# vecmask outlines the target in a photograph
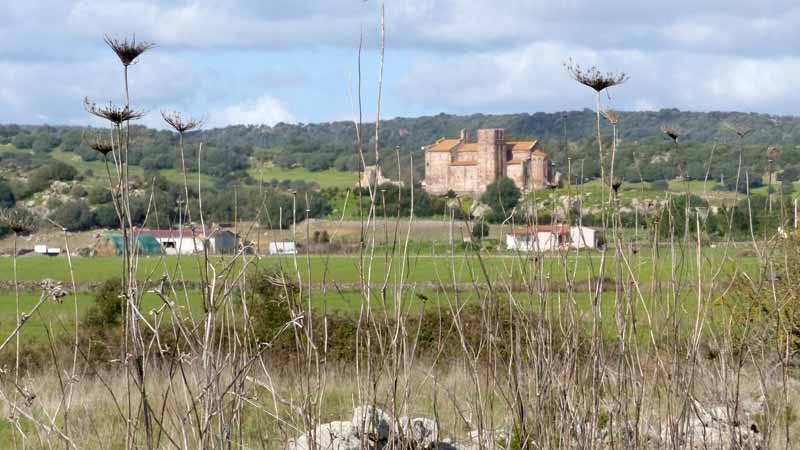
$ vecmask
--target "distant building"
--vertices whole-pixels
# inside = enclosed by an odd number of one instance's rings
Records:
[[[589,227],[571,226],[564,224],[556,225],[544,225],[515,229],[506,235],[506,246],[508,250],[531,251],[552,251],[569,248],[596,248],[598,243],[597,231]]]
[[[427,192],[439,195],[444,194],[451,190],[457,193],[477,196],[484,192],[487,186],[502,177],[508,177],[522,190],[536,190],[546,187],[552,180],[552,165],[548,156],[540,147],[538,141],[506,141],[503,129],[479,129],[476,142],[470,142],[468,130],[462,130],[459,139],[440,139],[434,144],[424,147],[425,155],[425,178],[421,185]]]
[[[384,176],[381,168],[378,164],[364,167],[358,186],[365,188],[369,186],[377,186],[383,184],[393,184],[401,187],[405,184],[401,181],[394,181]]]
[[[295,242],[287,241],[285,242],[269,242],[269,255],[297,255],[297,247]]]
[[[56,247],[49,247],[46,245],[40,244],[34,246],[34,253],[39,255],[52,256],[57,256],[61,254],[62,250]]]
[[[116,233],[105,233],[97,237],[92,253],[95,256],[119,256],[123,254],[123,235]],[[137,254],[146,256],[164,254],[163,250],[160,244],[153,236],[147,235],[139,235],[137,243]]]
[[[206,241],[208,244],[208,252],[212,254],[231,254],[237,252],[239,241],[238,235],[230,231],[217,228],[210,232],[207,238],[201,230],[188,228],[173,230],[141,229],[136,231],[142,235],[152,236],[161,246],[167,255],[204,253],[206,249]]]

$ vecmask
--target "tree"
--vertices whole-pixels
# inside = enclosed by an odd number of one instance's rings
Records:
[[[39,192],[48,188],[52,181],[69,181],[74,179],[78,174],[77,170],[73,167],[60,161],[54,161],[33,171],[29,180],[29,187],[32,192]]]
[[[477,222],[473,226],[471,231],[472,239],[477,241],[481,240],[489,235],[489,225],[482,220]]]
[[[95,209],[94,214],[95,221],[97,225],[103,228],[115,229],[119,227],[119,219],[113,204],[109,203],[106,203]]]
[[[34,139],[29,133],[18,133],[11,142],[18,149],[31,149]]]
[[[8,184],[3,181],[0,181],[0,208],[10,208],[14,206],[16,202],[16,198],[12,189]]]
[[[703,199],[695,195],[675,195],[668,201],[666,207],[661,210],[659,218],[659,234],[664,238],[668,238],[674,230],[675,239],[682,237],[686,232],[691,233],[695,230],[695,214],[702,212],[697,208],[708,208],[708,203]],[[687,221],[689,226],[687,230]]]
[[[58,146],[61,142],[59,138],[54,134],[48,131],[41,131],[35,135],[32,144],[31,148],[36,152],[49,152]]]
[[[786,182],[793,182],[800,181],[800,165],[794,165],[785,168],[780,174],[777,178],[779,181]]]
[[[111,327],[119,323],[121,319],[123,310],[123,303],[120,297],[121,291],[121,281],[118,279],[112,279],[104,281],[96,290],[94,297],[94,303],[87,309],[83,323],[93,330],[100,330]]]
[[[55,222],[61,225],[69,231],[81,231],[89,229],[95,226],[94,216],[88,206],[84,201],[70,201],[65,203],[55,210],[51,215],[51,219]]]
[[[507,177],[503,177],[488,185],[486,190],[481,197],[481,201],[489,206],[492,210],[491,219],[496,222],[504,220],[511,212],[518,203],[521,193],[519,189],[511,179]]]

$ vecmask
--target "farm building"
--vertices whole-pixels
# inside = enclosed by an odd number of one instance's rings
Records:
[[[556,225],[543,225],[531,227],[514,229],[506,236],[506,246],[509,250],[532,251],[553,251],[568,248],[597,248],[597,231],[589,227],[571,226],[564,224]]]
[[[167,255],[188,254],[201,253],[205,251],[206,242],[208,242],[208,249],[209,253],[218,254],[228,254],[237,252],[239,243],[239,239],[238,235],[228,230],[216,229],[209,234],[207,239],[201,230],[185,228],[177,230],[167,230],[145,229],[138,230],[141,235],[148,235],[153,237],[161,246]]]
[[[123,254],[123,237],[121,234],[109,233],[104,233],[96,239],[93,252],[94,256],[118,256]],[[149,235],[140,235],[138,238],[138,253],[141,255],[157,255],[163,253],[162,247],[154,237]]]
[[[297,247],[295,242],[288,241],[286,242],[269,242],[269,255],[293,255],[297,254]]]

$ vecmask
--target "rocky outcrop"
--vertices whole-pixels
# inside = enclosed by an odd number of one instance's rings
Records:
[[[401,417],[396,420],[382,410],[368,405],[355,408],[351,421],[335,421],[317,426],[313,431],[299,436],[288,443],[287,450],[360,450],[364,449],[379,450],[394,448],[406,448],[418,450],[472,450],[471,446],[458,444],[450,439],[440,438],[438,424],[432,419],[419,417],[417,418]]]
[[[761,450],[763,437],[759,428],[753,417],[752,408],[743,407],[744,411],[737,417],[733,417],[733,412],[724,406],[706,407],[694,401],[693,410],[685,425],[676,427],[676,432],[671,434],[668,428],[661,436],[663,442],[676,441],[686,449],[702,449],[713,448],[737,450]]]

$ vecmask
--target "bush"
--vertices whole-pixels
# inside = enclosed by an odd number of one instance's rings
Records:
[[[16,198],[14,193],[12,189],[8,184],[3,181],[0,181],[0,208],[10,208],[14,206],[16,202]]]
[[[95,224],[100,227],[105,228],[114,229],[119,227],[119,219],[112,203],[105,203],[94,210],[94,216]]]
[[[473,225],[471,232],[472,238],[474,240],[479,241],[488,236],[489,234],[489,225],[483,221],[479,221]]]
[[[36,152],[40,152],[44,153],[49,152],[60,145],[61,141],[57,136],[49,132],[41,132],[34,135],[33,142],[31,148]]]
[[[277,338],[286,325],[292,321],[291,306],[299,292],[296,286],[282,280],[289,279],[280,272],[273,270],[262,270],[253,276],[250,283],[250,287],[254,295],[248,305],[252,329],[260,341],[270,342]]]
[[[123,306],[122,299],[120,298],[121,290],[121,281],[118,279],[112,279],[104,282],[95,290],[94,298],[94,302],[88,309],[83,320],[83,324],[93,330],[101,330],[119,324],[122,316]]]
[[[11,142],[18,149],[31,149],[35,138],[28,133],[18,133]]]
[[[111,192],[109,188],[100,186],[96,186],[89,191],[88,196],[88,200],[90,204],[96,205],[100,205],[112,202],[112,197]]]
[[[74,179],[78,174],[77,170],[73,167],[60,161],[53,161],[44,166],[37,169],[31,174],[29,181],[29,187],[32,192],[40,192],[48,188],[52,181],[69,181]]]
[[[51,219],[65,228],[69,231],[80,231],[90,229],[95,226],[94,216],[92,212],[84,201],[69,201],[56,209],[51,215]]]
[[[521,193],[519,189],[510,178],[503,177],[488,185],[486,190],[480,200],[492,209],[491,220],[497,222],[504,220],[507,215],[511,212],[518,203]]]

